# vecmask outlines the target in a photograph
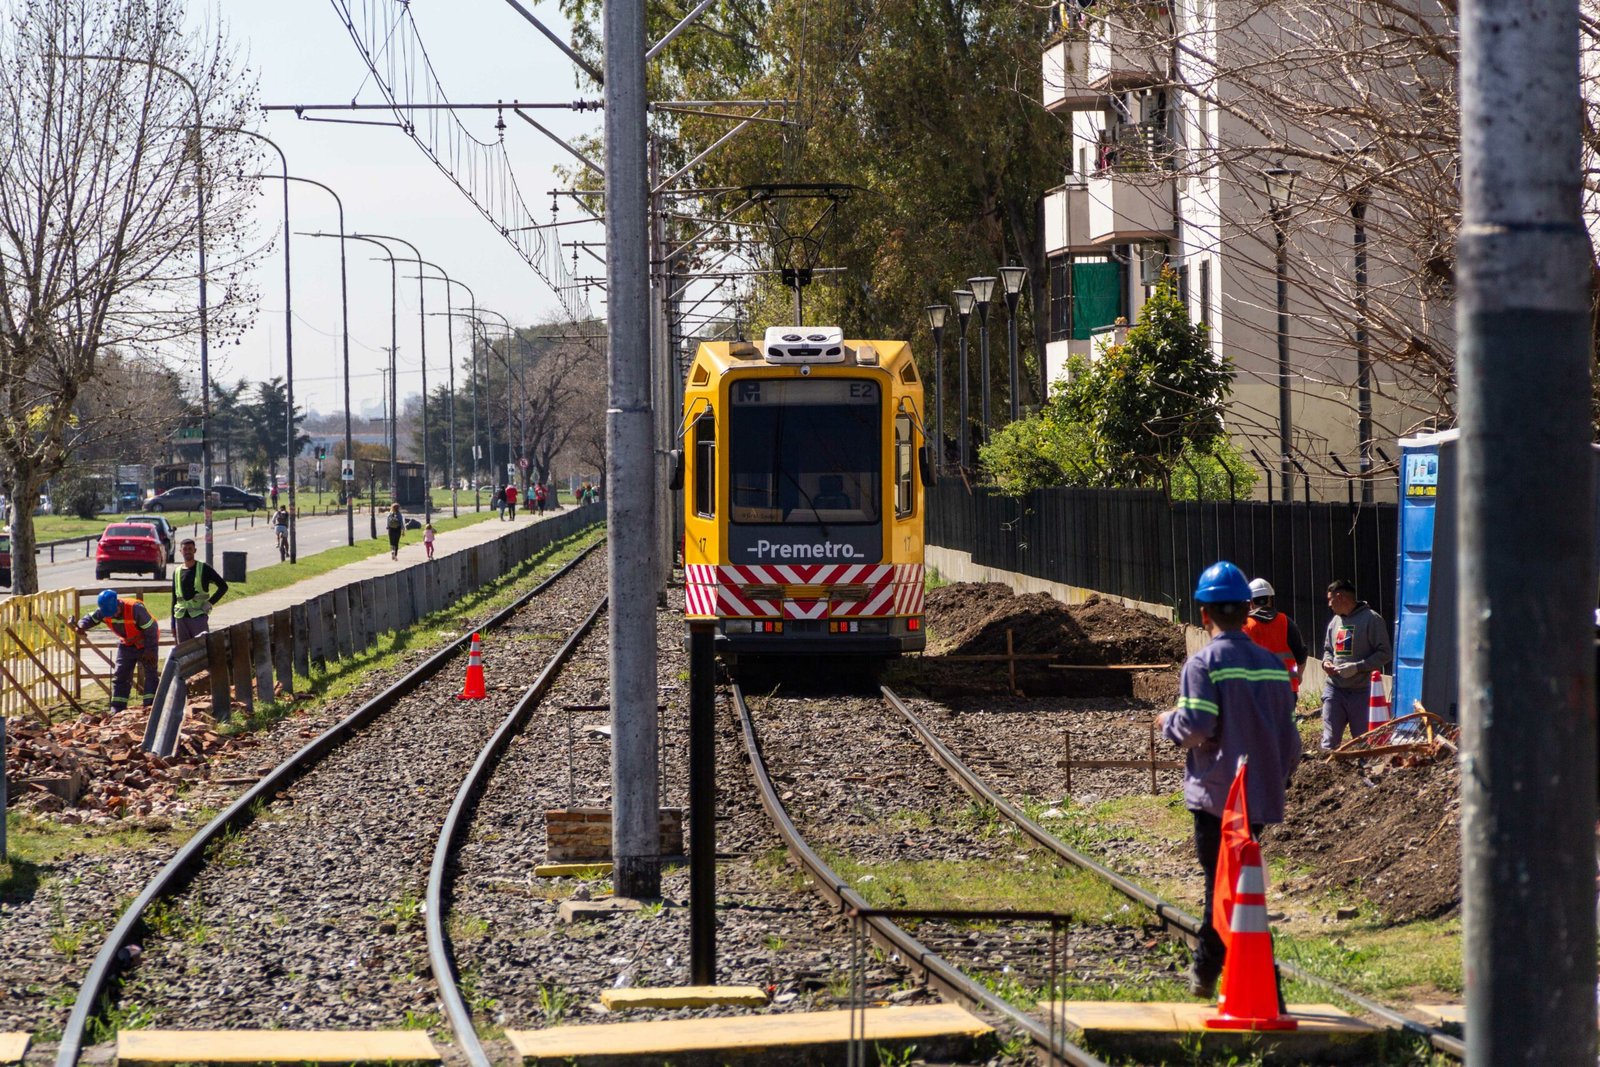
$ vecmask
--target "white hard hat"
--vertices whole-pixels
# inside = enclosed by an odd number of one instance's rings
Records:
[[[1252,599],[1260,599],[1266,597],[1271,597],[1276,595],[1272,586],[1265,578],[1258,578],[1251,581],[1249,586]]]

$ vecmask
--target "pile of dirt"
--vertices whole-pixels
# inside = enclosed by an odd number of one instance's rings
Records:
[[[1369,899],[1389,922],[1448,916],[1460,905],[1460,811],[1458,766],[1448,759],[1412,768],[1379,759],[1362,768],[1351,762],[1308,760],[1297,770],[1289,790],[1286,821],[1266,837],[1268,851],[1316,867],[1316,891],[1337,887]]]
[[[1088,638],[1097,658],[1078,661],[1111,664],[1179,664],[1185,657],[1185,642],[1182,630],[1177,625],[1099,595],[1092,595],[1086,602],[1067,609]]]
[[[1017,652],[1059,654],[1061,662],[1087,664],[1178,663],[1183,657],[1184,641],[1179,627],[1096,594],[1080,605],[1068,606],[1043,593],[1017,595],[1001,583],[957,583],[929,592],[925,606],[931,636],[929,652],[936,655],[997,655],[1006,651],[1006,630],[1012,630],[1013,647]]]
[[[166,760],[141,748],[148,712],[135,708],[116,714],[89,714],[50,726],[18,718],[6,721],[5,773],[9,799],[15,807],[51,817],[66,824],[105,822],[127,816],[171,816],[182,783],[208,776],[207,761],[255,743],[250,739],[227,739],[216,733],[214,722],[202,711],[189,710],[175,757]]]

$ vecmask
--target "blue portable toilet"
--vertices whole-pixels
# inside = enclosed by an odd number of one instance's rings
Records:
[[[1455,490],[1459,433],[1456,429],[1401,439],[1400,493],[1397,545],[1397,578],[1395,652],[1392,704],[1394,717],[1410,713],[1419,699],[1425,709],[1451,722],[1459,721],[1458,574],[1454,535],[1458,510]],[[1591,473],[1600,487],[1600,449],[1598,445],[1591,453],[1595,460]],[[1597,526],[1600,530],[1600,492],[1596,493]],[[1600,611],[1596,614],[1597,632],[1600,636]]]
[[[1457,578],[1453,537],[1456,509],[1453,489],[1458,429],[1401,439],[1400,490],[1397,542],[1397,583],[1392,708],[1394,717],[1410,714],[1419,699],[1427,710],[1454,722],[1459,701],[1455,616]],[[1430,604],[1439,608],[1430,618]]]

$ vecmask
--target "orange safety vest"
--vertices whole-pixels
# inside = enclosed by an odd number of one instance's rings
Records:
[[[1244,630],[1258,645],[1277,655],[1289,671],[1291,688],[1297,695],[1300,685],[1300,677],[1297,667],[1297,662],[1288,644],[1288,618],[1281,612],[1277,612],[1270,622],[1264,622],[1251,615],[1245,621]]]
[[[141,650],[144,646],[144,639],[142,631],[135,623],[133,601],[122,601],[121,630],[114,618],[108,617],[103,620],[109,629],[118,636],[121,643]]]

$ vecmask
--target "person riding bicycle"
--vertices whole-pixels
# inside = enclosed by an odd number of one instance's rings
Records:
[[[272,517],[272,521],[274,525],[281,557],[287,559],[289,543],[289,513],[287,507],[280,507]]]

